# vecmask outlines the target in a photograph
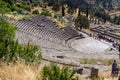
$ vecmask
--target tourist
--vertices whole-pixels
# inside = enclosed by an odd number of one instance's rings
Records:
[[[114,62],[112,64],[112,73],[111,71],[112,75],[112,76],[116,76],[117,75],[116,71],[117,73],[117,63],[115,59]]]

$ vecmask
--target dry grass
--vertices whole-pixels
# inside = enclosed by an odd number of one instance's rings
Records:
[[[19,14],[15,15],[11,14],[7,14],[5,15],[11,19],[18,20],[20,20],[24,18],[30,18],[34,16],[35,15],[29,14],[31,15],[25,15]]]
[[[29,65],[22,62],[18,62],[14,64],[10,64],[8,65],[4,63],[1,62],[0,65],[0,80],[42,80],[41,72],[43,67],[49,65],[50,63],[46,61],[42,61],[40,65],[32,65],[34,64],[30,65],[29,63]]]
[[[39,67],[35,65],[28,65],[22,62],[23,63],[19,62],[15,64],[12,64],[8,65],[4,63],[1,63],[0,66],[0,80],[42,80],[41,73],[42,68],[45,66],[49,65],[51,63],[49,62],[43,61],[40,65]],[[99,75],[102,79],[102,77],[106,78],[103,80],[117,80],[117,78],[112,78],[110,72],[111,74],[111,69],[106,69],[108,70],[104,70],[99,73]],[[88,79],[79,77],[79,80],[92,80],[88,78],[86,78]],[[62,65],[58,65],[61,67],[62,67]]]
[[[118,80],[118,77],[112,77],[111,74],[111,69],[107,69],[109,70],[101,72],[99,74],[100,77],[104,77],[104,80]]]
[[[97,64],[102,65],[109,66],[113,63],[114,59],[94,59],[80,58],[76,58],[72,56],[66,55],[64,55],[64,58],[71,60],[77,61],[78,62],[82,64]],[[120,60],[118,59],[116,59],[117,63],[120,64]]]
[[[32,65],[26,65],[25,63],[21,63],[19,62],[15,64],[8,65],[4,63],[3,62],[0,66],[0,80],[36,80],[39,75],[39,71],[40,71],[36,66]]]

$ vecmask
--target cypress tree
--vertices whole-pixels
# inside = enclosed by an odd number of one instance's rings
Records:
[[[87,5],[86,10],[86,17],[88,17],[88,12],[89,14],[88,10],[89,10]]]
[[[65,9],[62,1],[62,16],[65,16]]]

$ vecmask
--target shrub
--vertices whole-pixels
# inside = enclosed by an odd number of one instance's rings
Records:
[[[0,14],[4,15],[4,14],[9,12],[10,10],[8,6],[9,6],[9,4],[5,2],[3,1],[5,0],[0,0]]]
[[[14,39],[15,35],[15,31],[17,28],[13,25],[7,22],[5,19],[1,18],[0,19],[0,40],[1,42],[6,40],[10,40]]]
[[[39,14],[39,11],[37,10],[35,10],[31,13],[37,15]]]
[[[1,43],[0,48],[0,58],[4,61],[9,62],[7,63],[11,62],[15,62],[17,60],[23,61],[27,63],[40,63],[41,56],[41,52],[39,51],[39,47],[38,46],[30,45],[29,43],[26,45],[22,45],[18,44],[18,41],[13,41],[5,40],[5,41]]]
[[[56,65],[54,64],[49,65],[51,66],[45,66],[43,69],[43,73],[42,71],[43,76],[43,80],[78,80],[78,78],[76,77],[73,78],[73,77],[76,72],[76,70],[72,70],[68,67],[64,66],[62,69]]]
[[[31,9],[28,3],[26,3],[22,2],[22,3],[17,5],[16,7],[20,8],[24,10],[31,11]]]
[[[1,18],[0,21],[0,33],[1,31],[0,37],[1,35],[0,40],[0,59],[9,63],[10,62],[15,62],[17,60],[21,60],[26,62],[27,63],[39,63],[41,59],[41,52],[39,51],[39,47],[34,45],[30,45],[29,43],[26,45],[22,45],[18,44],[18,40],[14,40],[15,34],[15,28],[16,30],[15,26],[7,22],[5,19]]]
[[[60,15],[56,14],[55,13],[54,18],[58,18],[58,16]]]
[[[50,16],[51,16],[51,12],[50,14],[49,11],[45,11],[45,10],[41,12],[41,15]]]

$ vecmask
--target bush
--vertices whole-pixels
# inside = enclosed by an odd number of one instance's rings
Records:
[[[1,18],[0,21],[0,33],[1,31],[0,38],[0,60],[1,60],[5,61],[9,63],[10,62],[15,62],[17,60],[21,60],[26,62],[27,63],[39,63],[41,59],[41,51],[40,53],[39,48],[38,46],[30,45],[29,43],[26,45],[22,45],[18,44],[18,40],[15,41],[14,39],[15,35],[15,28],[16,30],[15,26],[9,23],[4,19]]]
[[[20,8],[24,10],[31,11],[31,9],[28,3],[24,3],[24,2],[20,4],[15,5],[17,6],[16,7]]]
[[[22,12],[22,8],[20,8],[14,5],[12,5],[11,7],[10,5],[10,9],[13,13],[13,11],[18,11],[16,12],[20,14]]]
[[[32,63],[30,62],[35,63],[40,63],[41,55],[39,51],[38,50],[38,47],[36,46],[31,45],[28,43],[27,45],[23,45],[23,46],[18,44],[18,41],[13,41],[5,40],[0,46],[0,58],[4,61],[9,62],[7,63],[11,62],[15,62],[17,60],[23,61],[27,63]],[[36,53],[37,51],[39,52],[37,53]],[[37,54],[36,56],[35,53]]]
[[[7,22],[5,19],[1,18],[0,19],[0,42],[7,40],[13,40],[15,36],[15,31],[17,28],[13,25]]]
[[[77,77],[73,77],[76,72],[76,70],[72,70],[68,67],[64,66],[62,69],[56,65],[54,64],[49,65],[51,66],[45,66],[43,69],[43,73],[42,71],[43,77],[43,79],[41,80],[78,80],[78,78]]]
[[[37,10],[35,10],[31,13],[37,15],[39,14],[39,11]]]
[[[9,5],[8,3],[4,2],[4,0],[0,0],[0,14],[4,15],[6,13],[10,12]]]
[[[41,12],[41,15],[50,16],[51,16],[51,12],[50,14],[49,11],[45,11],[45,10]]]
[[[58,18],[58,16],[60,15],[56,14],[55,13],[54,18]]]

